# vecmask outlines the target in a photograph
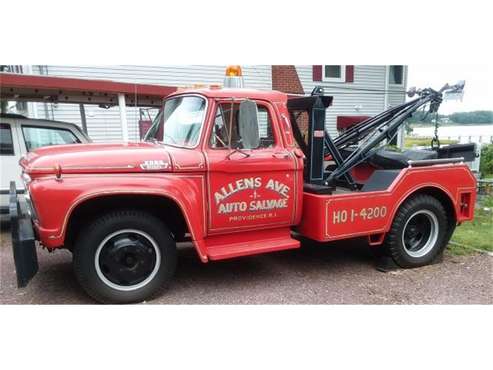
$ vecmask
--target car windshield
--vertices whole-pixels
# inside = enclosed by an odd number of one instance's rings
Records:
[[[183,147],[193,147],[197,145],[199,138],[205,115],[206,99],[196,96],[183,96],[169,99],[165,101],[163,108],[155,119],[151,127],[145,136],[145,140],[155,140],[168,145]]]

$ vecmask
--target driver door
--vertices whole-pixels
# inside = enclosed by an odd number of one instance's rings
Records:
[[[297,164],[294,154],[283,146],[272,106],[266,103],[257,102],[260,140],[260,144],[255,148],[244,147],[238,130],[239,100],[233,101],[218,101],[215,105],[215,114],[205,150],[208,160],[208,195],[209,199],[208,232],[213,234],[252,229],[288,226],[294,223],[295,213],[295,201],[298,195],[298,177]]]

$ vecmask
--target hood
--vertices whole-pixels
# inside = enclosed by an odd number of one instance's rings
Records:
[[[162,172],[180,172],[205,169],[203,156],[201,152],[197,150],[171,147],[156,143],[144,142],[134,143],[114,143],[104,144],[98,143],[63,145],[44,147],[31,152],[21,159],[20,163],[26,173],[31,175],[42,174],[53,174],[58,172],[65,173],[133,173]]]

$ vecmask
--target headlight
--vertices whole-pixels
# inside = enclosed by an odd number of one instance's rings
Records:
[[[33,220],[37,220],[37,214],[33,203],[31,199],[29,191],[27,185],[26,188],[24,195],[25,200],[27,208],[27,210],[29,214],[32,218]]]
[[[29,175],[23,172],[21,176],[25,188],[24,197],[27,208],[27,210],[29,214],[33,220],[37,220],[37,214],[29,192],[29,185],[32,179]]]

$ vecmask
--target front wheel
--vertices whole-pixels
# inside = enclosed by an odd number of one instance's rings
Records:
[[[407,200],[399,209],[394,219],[391,229],[386,237],[385,245],[395,262],[400,266],[405,268],[409,268],[421,266],[431,263],[438,254],[442,252],[447,241],[448,228],[447,217],[443,205],[434,197],[427,195],[417,195]]]
[[[101,217],[90,224],[80,233],[74,249],[74,271],[79,282],[89,295],[98,301],[104,303],[128,303],[142,301],[151,297],[168,284],[174,274],[176,263],[176,247],[169,231],[160,220],[149,214],[141,211],[128,210],[113,212]]]

